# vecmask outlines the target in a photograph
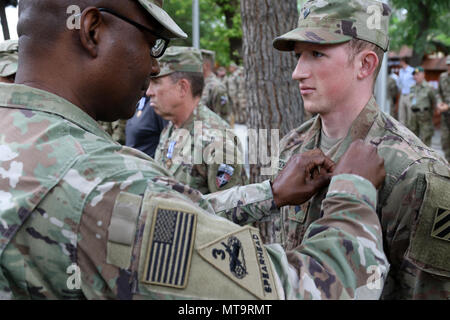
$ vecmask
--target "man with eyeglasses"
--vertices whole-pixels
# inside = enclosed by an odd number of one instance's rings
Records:
[[[170,173],[140,151],[118,145],[96,124],[98,120],[109,121],[132,116],[142,89],[147,88],[147,77],[160,71],[156,58],[163,55],[170,38],[185,38],[185,34],[162,9],[162,1],[150,0],[131,1],[83,0],[21,0],[19,4],[19,66],[15,84],[0,86],[0,299],[141,299],[208,298],[225,299],[330,298],[378,298],[377,280],[386,276],[388,265],[382,246],[379,222],[374,212],[376,205],[376,189],[384,178],[383,162],[374,150],[360,141],[353,144],[340,162],[335,164],[317,150],[292,158],[275,181],[232,189],[206,198],[199,192],[174,180]],[[330,191],[324,203],[323,217],[314,224],[301,247],[285,253],[278,245],[264,246],[256,229],[239,226],[214,214],[220,209],[234,221],[253,221],[264,218],[280,206],[301,204],[320,188],[329,183],[332,175]],[[66,27],[66,8],[75,3],[81,7],[80,28],[71,30]],[[323,276],[332,277],[333,281],[322,282]]]

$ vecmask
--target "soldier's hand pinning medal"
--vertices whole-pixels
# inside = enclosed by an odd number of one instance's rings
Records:
[[[334,163],[318,149],[314,150],[292,156],[284,168],[273,182],[272,187],[275,202],[278,208],[285,205],[298,205],[303,203],[313,196],[319,190],[329,183],[334,167]]]

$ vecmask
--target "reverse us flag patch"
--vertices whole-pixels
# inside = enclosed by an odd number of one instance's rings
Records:
[[[158,207],[153,218],[152,230],[151,230],[142,282],[149,284],[165,286],[177,288],[186,288],[191,260],[196,228],[196,214],[182,211],[180,210],[166,209]]]

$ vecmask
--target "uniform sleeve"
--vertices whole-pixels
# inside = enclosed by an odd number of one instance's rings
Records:
[[[239,226],[197,206],[189,195],[193,190],[187,187],[183,188],[174,180],[154,176],[151,180],[138,179],[125,186],[111,180],[100,184],[87,199],[79,229],[79,240],[77,246],[77,262],[81,272],[81,289],[86,298],[93,299],[255,299],[311,298],[310,292],[324,292],[322,296],[330,299],[356,297],[363,297],[356,288],[369,277],[360,275],[362,269],[360,259],[364,260],[364,266],[385,267],[385,258],[376,251],[382,238],[373,230],[374,226],[369,213],[374,215],[370,205],[357,196],[339,189],[339,185],[329,200],[335,199],[339,203],[329,202],[324,219],[317,225],[324,230],[313,230],[301,249],[292,254],[286,254],[274,247],[265,248],[257,229]],[[303,278],[285,277],[294,269],[302,269]],[[366,185],[367,197],[375,199],[375,191]],[[345,283],[345,290],[340,288],[336,283]],[[300,266],[299,261],[304,261],[304,267]],[[343,245],[345,239],[350,242]]]
[[[215,141],[220,141],[224,144],[221,146],[213,147],[213,144],[210,144],[205,148],[208,155],[205,161],[207,169],[207,178],[208,188],[211,194],[212,193],[229,189],[235,186],[244,185],[248,183],[248,179],[244,167],[244,158],[242,148],[240,141],[235,142],[235,135],[229,130],[221,130],[220,134],[225,135],[224,139],[216,139],[219,133],[218,131],[216,136],[214,136]],[[218,156],[219,162],[215,159],[221,147],[222,147],[222,153]]]
[[[279,210],[274,203],[271,185],[269,180],[268,180],[261,183],[235,187],[227,190],[205,195],[204,197],[211,205],[216,214],[240,225],[245,225],[259,221],[263,221],[267,218],[271,218],[271,214],[280,214]]]
[[[195,190],[164,177],[155,177],[148,181],[144,179],[135,180],[125,188],[120,188],[121,183],[113,181],[106,181],[99,185],[87,199],[79,229],[79,241],[77,247],[77,263],[81,272],[81,290],[86,298],[91,299],[278,299],[283,297],[282,289],[275,274],[266,251],[263,246],[257,229],[239,226],[214,214],[213,210],[203,209],[193,202]]]
[[[322,204],[323,217],[310,225],[301,244],[292,251],[283,252],[280,246],[276,244],[266,245],[279,276],[287,299],[379,299],[383,286],[389,268],[389,264],[383,251],[381,227],[375,212],[377,200],[376,190],[369,181],[354,175],[339,175],[332,179],[327,195]]]
[[[450,188],[450,169],[444,162],[422,159],[421,161],[412,165],[392,189],[382,212],[387,230],[393,230],[390,242],[386,244],[389,249],[391,260],[401,261],[391,275],[394,281],[401,281],[402,285],[390,298],[396,298],[396,294],[400,296],[409,296],[415,299],[450,299],[450,293],[450,242],[449,212],[450,206],[449,192]],[[392,212],[397,213],[392,216]]]

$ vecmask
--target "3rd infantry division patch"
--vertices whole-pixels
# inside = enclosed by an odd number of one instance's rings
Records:
[[[446,209],[438,208],[436,213],[435,220],[432,231],[431,235],[436,238],[443,240],[450,241],[450,210]]]

